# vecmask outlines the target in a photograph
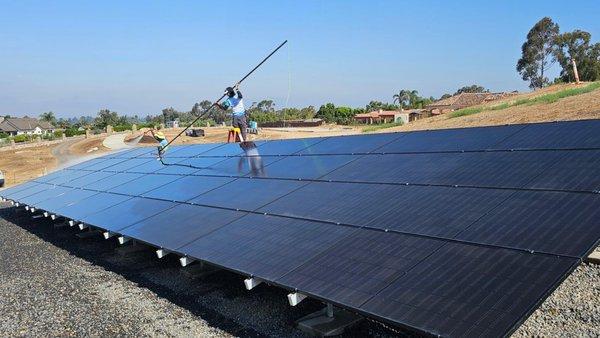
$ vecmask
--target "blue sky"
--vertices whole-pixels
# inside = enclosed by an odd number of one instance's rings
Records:
[[[338,105],[363,106],[371,100],[391,101],[392,95],[401,89],[415,89],[425,96],[438,96],[464,85],[477,83],[496,91],[509,90],[527,91],[527,84],[521,80],[514,68],[526,33],[537,20],[548,15],[566,32],[578,28],[591,32],[593,41],[600,41],[599,1],[521,1],[498,1],[494,3],[474,1],[214,1],[210,3],[197,1],[0,1],[0,114],[34,116],[50,110],[62,117],[96,114],[99,109],[106,108],[122,113],[143,115],[154,114],[169,106],[188,111],[196,101],[217,98],[226,86],[233,83],[280,42],[289,39],[288,48],[283,49],[242,86],[245,96],[249,102],[266,98],[273,99],[280,108],[285,106],[288,93],[288,80],[291,76],[288,106],[319,105],[328,101]]]

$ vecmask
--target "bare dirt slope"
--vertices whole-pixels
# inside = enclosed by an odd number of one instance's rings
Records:
[[[350,126],[327,125],[319,127],[293,128],[260,128],[258,135],[250,135],[250,140],[266,140],[279,139],[300,138],[356,134],[361,132],[361,128]],[[229,129],[229,127],[210,127],[208,128],[202,128],[205,132],[205,137],[189,137],[184,134],[177,138],[174,144],[217,143],[218,142],[226,142]],[[184,129],[182,128],[172,128],[162,130],[168,140],[171,140]],[[157,145],[150,136],[145,136],[140,140],[139,145]],[[139,136],[141,131],[126,138],[126,141],[134,139]]]
[[[68,140],[57,144],[37,146],[8,150],[3,150],[0,154],[0,169],[5,175],[5,185],[10,186],[33,179],[54,170],[58,167],[72,162],[74,160],[79,160],[94,156],[101,153],[109,151],[102,146],[102,137],[96,137],[88,139],[82,139]]]
[[[448,114],[416,121],[403,126],[380,130],[382,132],[436,129],[459,128],[511,124],[529,123],[586,119],[600,119],[600,90],[564,98],[549,104],[522,105],[494,111],[484,111],[480,113],[461,117],[453,118]],[[481,106],[495,106],[506,102],[510,103],[520,99],[531,98],[570,88],[585,87],[588,83],[577,84],[565,84],[552,86],[529,93],[522,94],[506,99],[494,101]]]

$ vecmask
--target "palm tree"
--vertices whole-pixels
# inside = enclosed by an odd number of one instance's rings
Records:
[[[53,112],[51,111],[47,112],[45,112],[41,114],[40,115],[40,120],[45,121],[52,124],[56,124],[56,118]]]
[[[413,103],[414,99],[414,97],[418,95],[418,92],[415,90],[400,90],[398,93],[393,95],[394,103],[398,102],[398,104],[402,107],[408,107]]]

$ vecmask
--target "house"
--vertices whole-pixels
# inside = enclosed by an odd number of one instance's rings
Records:
[[[436,101],[426,106],[426,111],[428,116],[434,116],[477,105],[487,102],[518,94],[516,92],[506,93],[507,92],[495,93],[483,92],[481,93],[461,93],[448,98]]]
[[[44,135],[48,133],[52,133],[55,131],[55,127],[51,124],[45,121],[40,121],[34,118],[25,117],[23,118],[16,118],[10,117],[3,119],[0,123],[0,132],[6,133],[12,136],[23,134],[34,135]]]
[[[179,120],[177,119],[171,121],[167,121],[166,126],[166,128],[179,128]]]
[[[397,111],[385,111],[380,109],[380,110],[367,113],[356,114],[354,118],[356,122],[367,124],[380,123],[397,123],[401,122],[405,124],[418,119],[422,116],[422,109],[413,109]]]

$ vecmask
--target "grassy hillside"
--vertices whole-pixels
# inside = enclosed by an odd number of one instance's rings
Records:
[[[586,119],[600,119],[600,81],[595,83],[565,84],[551,86],[532,92],[521,94],[504,99],[490,102],[482,105],[471,107],[446,114],[413,122],[403,126],[382,130],[382,132],[433,129],[457,128],[496,125],[543,122],[552,121]]]

